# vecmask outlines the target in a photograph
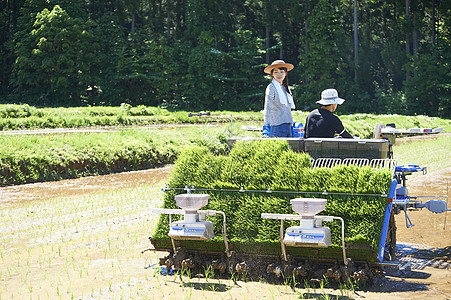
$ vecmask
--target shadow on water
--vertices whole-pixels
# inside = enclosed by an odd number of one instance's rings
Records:
[[[418,249],[419,245],[405,244],[397,243],[397,256],[399,261],[411,263],[409,264],[410,269],[423,270],[426,266],[442,269],[451,269],[451,245],[444,248],[440,248]]]
[[[213,283],[189,282],[185,282],[187,283],[183,283],[183,287],[187,287],[196,289],[197,290],[208,291],[221,292],[225,292],[229,290],[229,288],[224,284]]]
[[[349,300],[354,299],[347,296],[336,295],[330,294],[312,293],[302,293],[300,297],[300,299],[320,299],[339,300]]]
[[[430,267],[447,270],[451,268],[450,260],[451,254],[451,246],[443,248],[435,248],[423,249],[422,245],[404,244],[397,243],[397,257],[399,261],[407,263],[407,267],[402,270],[395,268],[386,268],[384,277],[375,279],[372,285],[368,287],[365,291],[385,293],[389,293],[394,291],[401,292],[412,292],[429,290],[429,284],[424,282],[427,279],[431,279],[432,274],[425,269],[426,267]],[[423,282],[417,282],[422,280]]]

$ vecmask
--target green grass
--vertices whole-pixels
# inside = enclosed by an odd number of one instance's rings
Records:
[[[75,133],[52,135],[0,135],[0,170],[3,176],[0,177],[0,185],[6,185],[66,179],[90,175],[106,174],[134,170],[152,168],[173,162],[185,146],[196,145],[206,146],[212,153],[224,153],[226,149],[225,136],[229,133],[225,127],[209,127],[202,126],[193,128],[144,129],[132,129],[98,133]]]
[[[211,112],[211,116],[187,116],[191,112],[185,111],[170,112],[170,111],[156,107],[149,107],[141,105],[134,107],[128,104],[124,104],[118,107],[75,107],[67,108],[63,107],[53,108],[39,108],[27,105],[22,105],[8,104],[6,105],[0,105],[0,131],[24,129],[53,128],[74,128],[98,126],[119,126],[167,124],[203,124],[207,122],[218,122],[225,123],[230,122],[230,117],[233,113],[234,120],[249,121],[257,121],[262,118],[261,113],[249,112],[235,112],[223,111]]]
[[[252,132],[241,130],[241,125],[249,125],[262,126],[263,112],[237,112],[223,111],[211,112],[211,116],[189,117],[186,111],[172,112],[156,107],[139,106],[135,107],[126,104],[116,107],[39,108],[26,105],[10,105],[0,105],[0,170],[3,175],[0,179],[0,185],[18,184],[72,178],[89,175],[104,174],[149,168],[173,162],[185,146],[195,145],[204,146],[217,155],[227,152],[227,138],[232,134],[236,136],[261,136],[261,132]],[[398,128],[426,127],[431,128],[442,127],[451,132],[451,121],[423,116],[378,115],[367,114],[340,115],[349,133],[362,138],[372,137],[375,124],[396,123]],[[395,147],[395,158],[399,159],[399,164],[426,164],[431,171],[441,168],[449,155],[449,139],[437,143],[439,144],[419,146],[428,150],[420,161],[416,162],[407,157],[403,160],[401,154],[420,150],[416,149],[399,150]],[[94,132],[58,134],[8,135],[8,130],[13,129],[81,128],[91,126],[107,126],[112,132]],[[304,122],[308,112],[293,111],[294,121]],[[164,124],[156,127],[136,127],[136,126]],[[229,122],[233,114],[233,129]]]
[[[210,116],[198,116],[188,117],[189,111],[180,111],[172,112],[165,109],[140,105],[135,107],[125,104],[115,107],[77,107],[39,108],[27,105],[6,104],[8,105],[0,105],[0,131],[23,129],[52,128],[74,128],[98,126],[121,126],[167,124],[205,124],[214,122],[229,123],[232,115],[234,122],[242,122],[259,126],[263,126],[263,111],[251,112],[212,111]],[[358,113],[349,115],[339,115],[345,127],[352,135],[367,138],[372,137],[376,122],[384,125],[388,123],[395,123],[398,128],[405,128],[420,127],[427,128],[444,127],[446,131],[451,131],[451,120],[425,116],[379,115]],[[309,112],[303,111],[292,111],[294,121],[304,123]]]
[[[436,136],[435,138],[422,140],[417,140],[413,142],[408,142],[396,144],[393,149],[394,153],[394,157],[397,161],[397,165],[417,165],[428,168],[428,172],[432,172],[451,167],[451,138],[450,134],[445,136]]]

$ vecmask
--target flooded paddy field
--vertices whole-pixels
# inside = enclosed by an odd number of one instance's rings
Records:
[[[197,278],[160,275],[155,264],[167,253],[140,252],[150,245],[148,239],[158,217],[150,215],[150,209],[161,205],[163,197],[161,190],[169,176],[173,166],[158,169],[43,183],[4,187],[0,188],[0,299],[215,299],[297,299],[301,298],[342,299],[451,299],[451,217],[446,214],[433,214],[426,210],[409,212],[410,217],[415,226],[407,229],[403,213],[396,216],[398,230],[397,241],[399,261],[410,262],[410,269],[399,271],[388,269],[385,277],[376,280],[373,285],[359,290],[307,289],[295,289],[282,285],[273,285],[262,282],[251,282]],[[448,195],[451,168],[410,179],[408,183],[410,195]]]

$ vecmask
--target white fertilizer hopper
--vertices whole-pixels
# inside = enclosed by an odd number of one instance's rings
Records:
[[[198,210],[208,204],[209,194],[180,194],[175,196],[176,203],[180,208],[184,210],[184,220],[176,221],[171,223],[170,226],[169,236],[175,239],[208,240],[214,237],[213,229],[213,225],[211,221],[205,221],[205,214],[199,214]]]
[[[206,216],[214,216],[220,213],[223,217],[223,237],[227,256],[230,257],[230,253],[227,240],[226,231],[226,217],[225,212],[213,210],[199,210],[208,204],[208,199],[211,197],[207,194],[195,194],[187,193],[174,196],[176,203],[181,209],[176,209],[156,208],[152,209],[152,213],[159,214],[168,214],[169,216],[170,229],[168,234],[171,238],[174,253],[178,253],[173,240],[209,240],[214,237],[213,224],[212,222],[206,220]],[[184,219],[179,221],[171,222],[171,216],[175,214],[178,215],[184,215]]]
[[[316,214],[324,210],[327,203],[327,199],[309,198],[297,198],[291,200],[292,209],[300,215],[301,215],[300,225],[287,228],[284,239],[284,244],[292,246],[328,247],[331,243],[330,229],[327,227],[322,227],[321,218],[314,219]]]
[[[174,197],[177,205],[178,206],[188,213],[197,213],[197,210],[203,207],[208,204],[209,195],[207,194],[179,194]]]
[[[306,218],[312,218],[318,213],[324,210],[327,203],[327,199],[311,198],[298,198],[290,200],[290,204],[292,205],[293,212],[294,211]]]
[[[348,265],[346,254],[344,240],[344,221],[341,217],[329,216],[315,216],[326,208],[327,199],[311,198],[297,198],[290,201],[293,210],[299,214],[282,214],[262,213],[261,217],[265,219],[276,219],[281,220],[280,234],[282,255],[284,260],[287,261],[285,246],[306,247],[328,247],[331,243],[331,235],[329,227],[322,227],[322,222],[325,221],[330,222],[334,220],[340,220],[342,224],[342,238],[343,260],[345,265]],[[283,237],[283,220],[288,220],[292,221],[296,220],[300,220],[300,225],[287,228]]]

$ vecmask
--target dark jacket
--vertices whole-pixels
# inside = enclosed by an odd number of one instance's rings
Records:
[[[320,108],[314,110],[307,116],[305,128],[305,138],[317,137],[320,138],[334,138],[336,133],[344,138],[353,138],[351,134],[346,131],[340,119],[335,115],[327,109]]]

